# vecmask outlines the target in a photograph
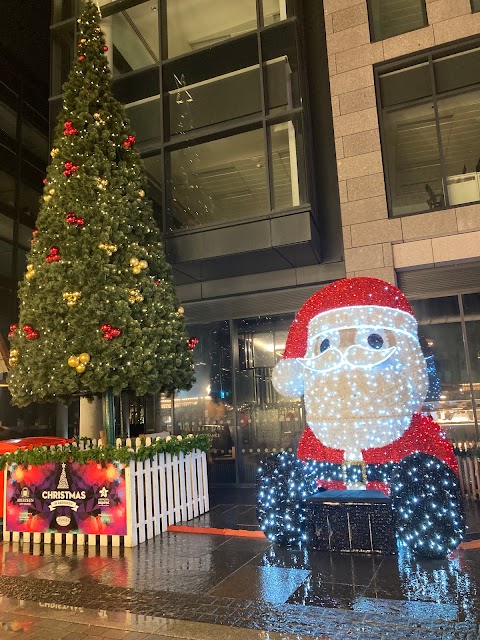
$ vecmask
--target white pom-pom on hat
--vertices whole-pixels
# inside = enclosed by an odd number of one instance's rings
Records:
[[[288,397],[301,397],[304,392],[304,387],[303,368],[296,358],[288,358],[278,362],[274,368],[272,374],[272,379],[273,385],[277,392]]]

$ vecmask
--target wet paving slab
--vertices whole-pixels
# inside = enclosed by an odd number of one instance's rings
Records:
[[[264,640],[314,638],[325,640],[349,639],[364,640],[407,638],[466,640],[480,640],[480,551],[458,551],[445,560],[416,560],[403,551],[397,556],[374,556],[282,549],[265,540],[169,532],[134,549],[56,547],[7,543],[0,546],[0,639],[22,633],[24,638],[89,637],[129,637],[118,634],[125,632],[168,638],[258,638]],[[20,621],[49,618],[85,625],[70,636],[41,635],[38,630],[16,631],[5,615],[15,613]],[[232,503],[218,509],[225,519],[231,507],[238,518],[249,512],[252,506]],[[137,623],[142,620],[149,623],[142,630]],[[64,631],[62,623],[54,629]]]

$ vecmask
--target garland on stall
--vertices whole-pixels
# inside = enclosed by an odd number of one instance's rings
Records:
[[[144,439],[138,448],[123,446],[117,447],[113,445],[93,446],[88,449],[79,449],[77,443],[70,443],[54,449],[35,447],[31,449],[19,449],[12,453],[8,453],[0,456],[0,470],[4,469],[9,464],[41,465],[51,462],[59,463],[68,462],[74,462],[85,463],[89,461],[104,462],[119,462],[127,465],[130,461],[137,461],[152,460],[158,453],[169,453],[176,456],[181,452],[187,454],[196,449],[206,452],[211,448],[211,437],[207,434],[197,434],[199,435],[178,436],[154,441],[149,445],[144,444]]]

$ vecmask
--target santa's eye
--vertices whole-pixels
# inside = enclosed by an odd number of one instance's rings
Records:
[[[326,338],[321,342],[320,347],[320,353],[322,353],[328,349],[330,348],[330,342],[328,338]]]
[[[332,331],[325,334],[318,334],[309,341],[307,352],[308,357],[316,357],[331,349],[339,347],[340,341],[340,337],[338,331]]]
[[[373,349],[381,349],[384,343],[384,341],[382,337],[377,333],[373,333],[368,336],[367,341],[369,346]]]
[[[389,348],[391,345],[391,341],[389,338],[389,332],[383,329],[377,328],[363,328],[356,331],[355,342],[356,344],[368,349],[379,350],[383,350]]]

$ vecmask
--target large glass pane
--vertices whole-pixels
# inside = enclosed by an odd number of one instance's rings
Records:
[[[166,107],[169,113],[170,134],[175,135],[194,129],[261,113],[261,96],[257,38],[253,36],[225,43],[216,48],[199,52],[194,56],[182,57],[171,62],[164,67],[164,86],[168,96]]]
[[[305,201],[305,177],[302,128],[300,119],[293,121],[288,121],[269,126],[270,146],[273,183],[273,209],[279,210],[299,205]]]
[[[53,12],[52,19],[53,23],[60,22],[76,15],[76,7],[77,3],[76,0],[53,0]]]
[[[473,413],[459,310],[457,296],[438,298],[416,301],[412,303],[416,317],[419,323],[419,337],[426,360],[429,379],[429,391],[422,411],[430,414],[442,427],[449,439],[455,442],[473,439],[474,429]]]
[[[428,24],[425,4],[425,0],[368,0],[371,38],[372,41],[377,41],[385,39],[421,28]]]
[[[463,300],[469,355],[469,359],[473,389],[476,404],[477,416],[477,421],[480,417],[480,293],[463,295]],[[476,437],[478,437],[479,432],[477,427]]]
[[[263,21],[264,27],[286,19],[292,16],[294,12],[293,0],[262,0],[263,10]]]
[[[7,205],[11,207],[15,207],[15,178],[7,172],[0,170],[0,202]]]
[[[474,12],[476,12],[480,11],[480,0],[471,0],[472,10]]]
[[[296,43],[296,24],[289,23],[263,32],[261,36],[263,57],[265,61],[266,101],[267,109],[272,113],[301,106],[298,63],[298,55]]]
[[[432,84],[430,74],[430,68],[427,61],[407,68],[380,75],[380,91],[382,107],[388,107],[401,104],[405,104],[414,100],[420,100],[432,96]]]
[[[390,190],[391,204],[391,214],[395,216],[443,208],[445,204],[435,119],[432,102],[428,102],[394,110],[383,110],[383,153]]]
[[[202,47],[206,47],[253,30],[257,27],[255,0],[194,0],[167,0],[168,57],[171,57],[190,52]]]
[[[178,392],[174,400],[174,434],[209,433],[212,437],[213,442],[209,465],[209,482],[235,482],[235,458],[236,454],[232,397],[232,381],[230,335],[228,320],[204,325],[188,327],[189,335],[197,340],[193,353],[196,380],[191,390]]]
[[[146,192],[152,203],[154,211],[154,216],[161,229],[163,229],[162,209],[163,177],[162,154],[157,154],[143,159],[145,170],[148,180]]]
[[[50,91],[52,96],[56,96],[62,94],[62,87],[67,78],[73,60],[75,48],[75,21],[70,21],[57,27],[52,32],[52,53],[51,60],[52,62]]]
[[[170,176],[168,182],[168,209],[170,230],[226,221],[236,220],[263,214],[268,211],[263,130],[256,130],[176,150],[170,153]]]
[[[271,378],[273,366],[282,358],[289,327],[293,318],[293,317],[258,318],[238,321],[239,364],[236,373],[239,472],[239,482],[254,483],[259,460],[268,454],[284,450],[295,452],[304,427],[304,423],[301,400],[286,398],[278,394],[273,387]]]
[[[436,59],[433,64],[436,88],[437,93],[441,93],[480,84],[480,48],[465,51],[449,56]]]
[[[114,76],[122,74],[158,63],[159,59],[159,41],[158,0],[150,0],[146,1],[133,0],[126,5],[122,3],[123,9],[109,16],[109,7],[102,8],[102,26],[109,49],[107,53]],[[113,5],[112,10],[116,7]]]
[[[12,245],[4,241],[0,240],[0,276],[6,278],[12,277]]]
[[[0,214],[0,238],[12,242],[13,240],[13,219],[2,214]]]
[[[477,143],[480,135],[480,90],[476,90],[446,98],[439,99],[438,104],[439,116],[449,202],[450,206],[466,203],[480,201],[480,149]]]
[[[152,148],[156,148],[161,139],[161,113],[160,90],[160,78],[158,68],[154,67],[123,77],[118,77],[113,84],[113,91],[116,98],[124,104],[139,148],[143,153]]]

